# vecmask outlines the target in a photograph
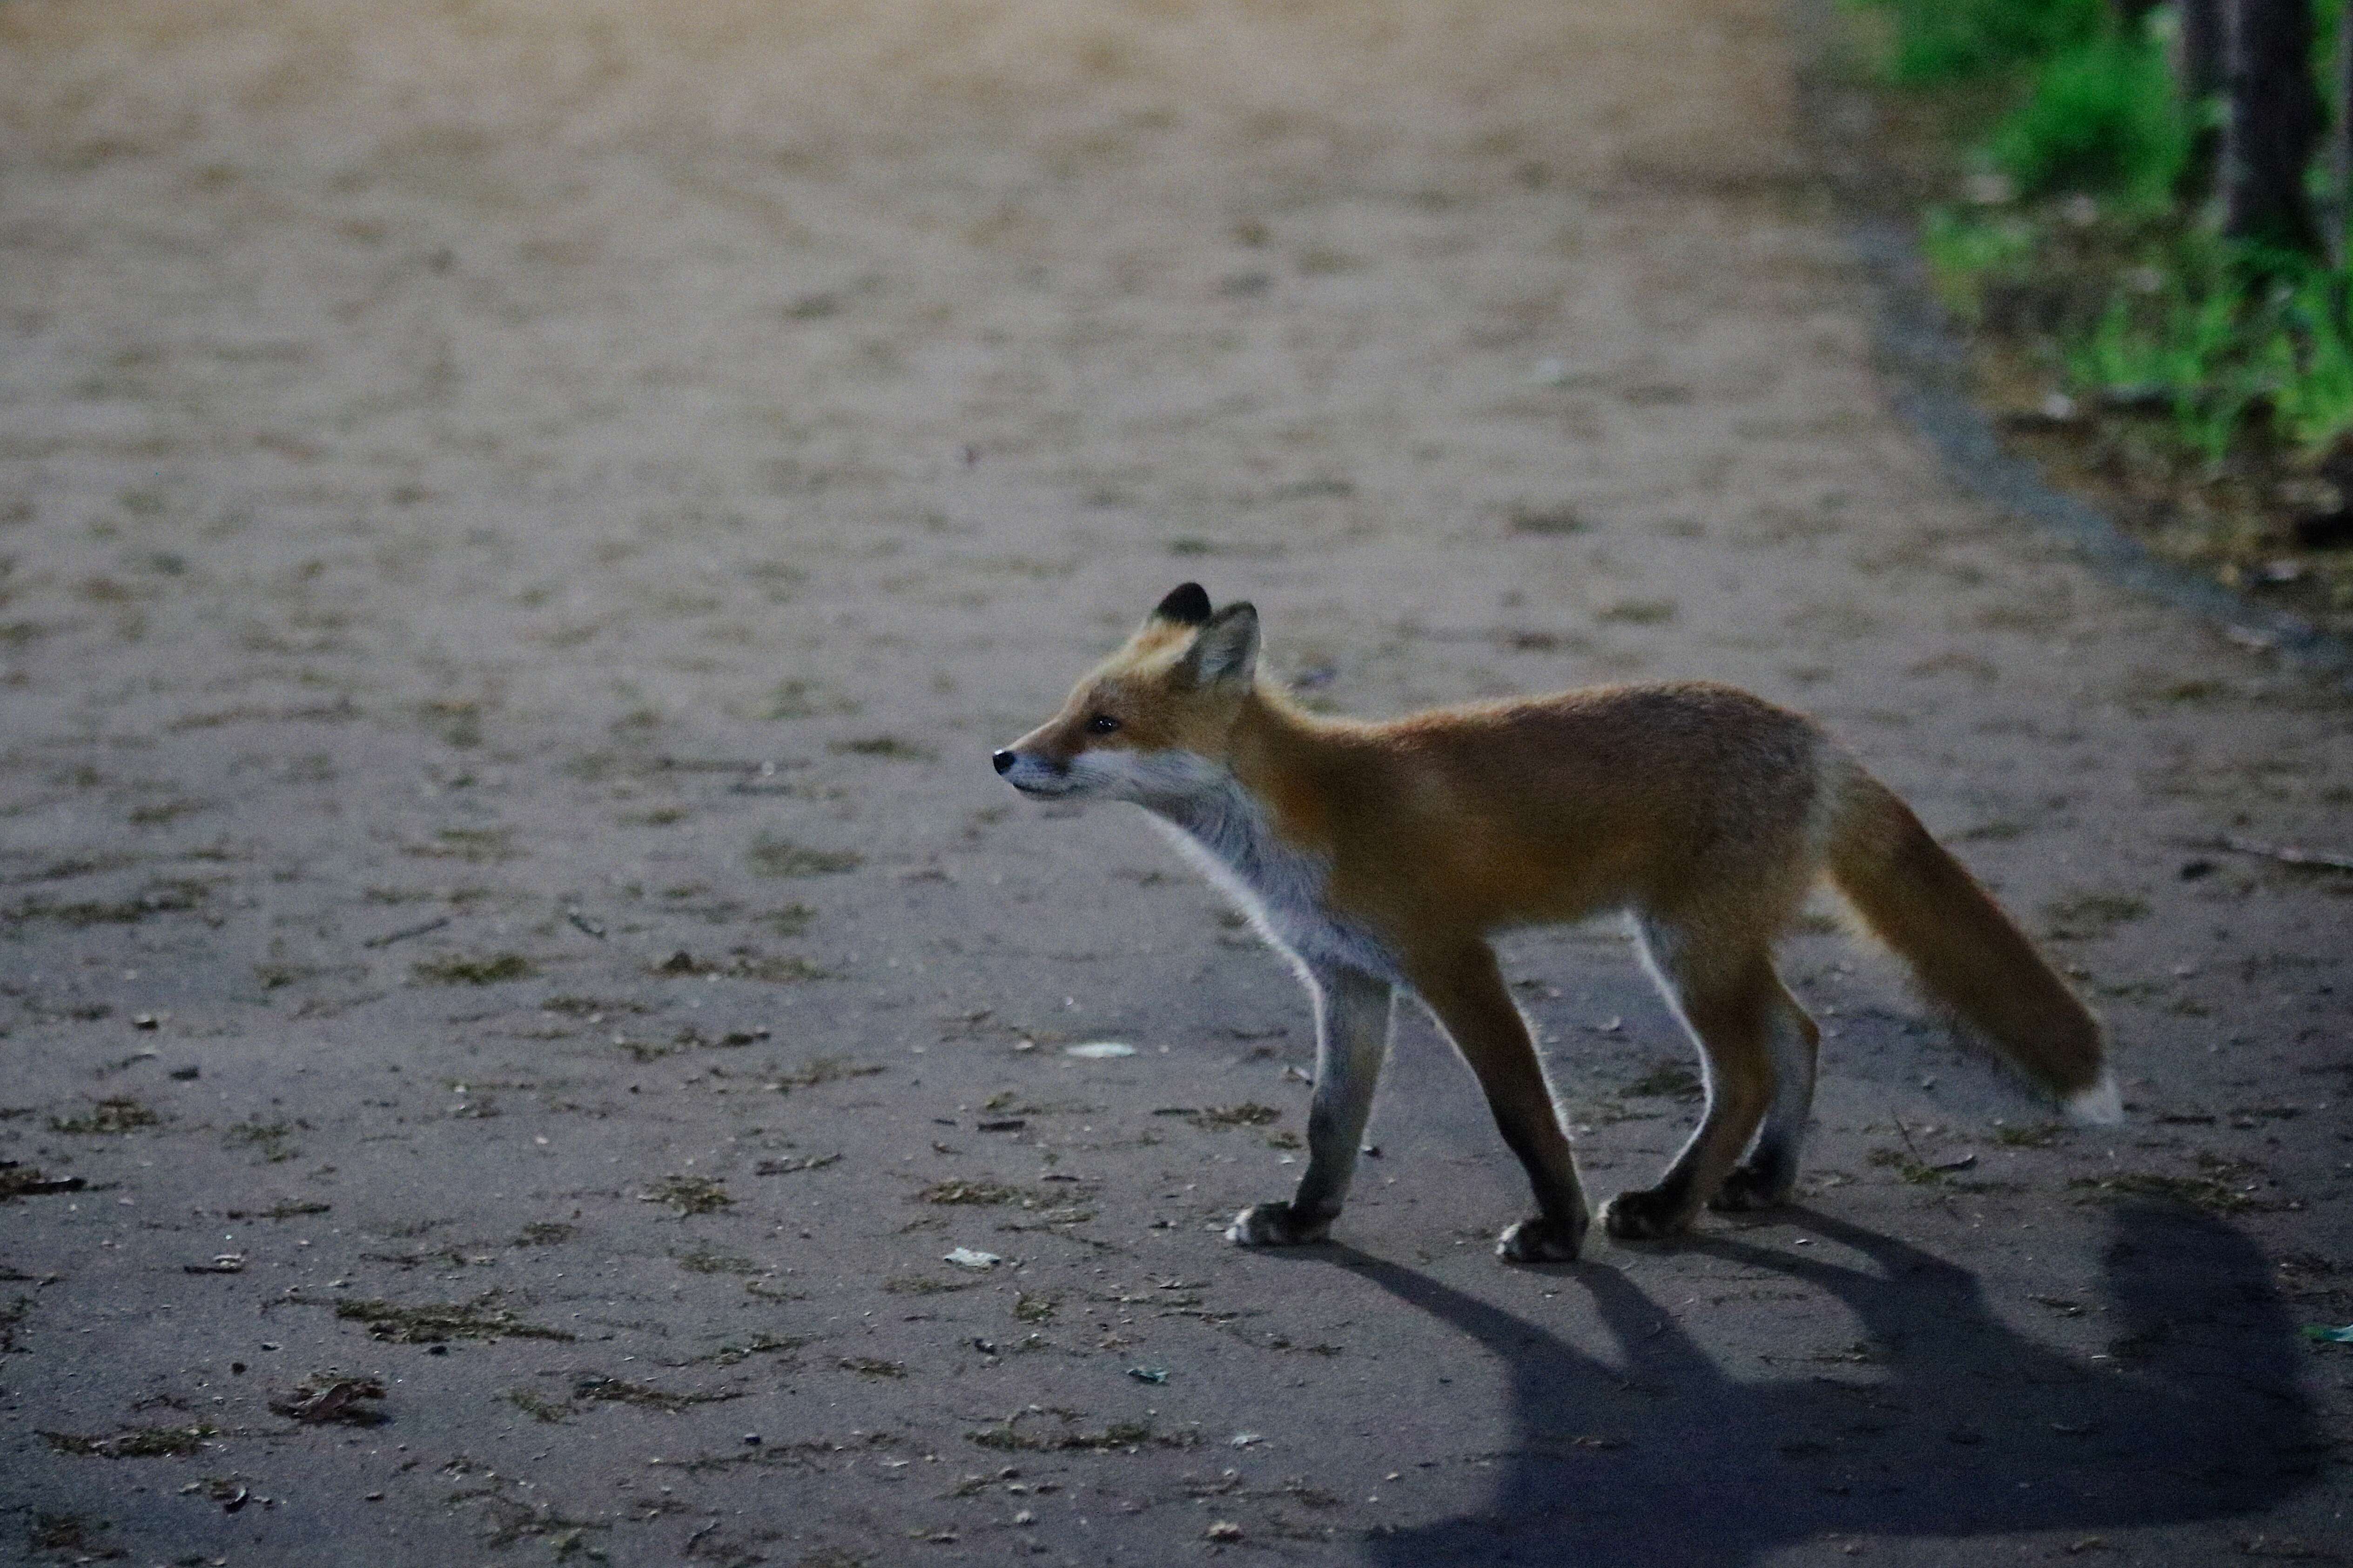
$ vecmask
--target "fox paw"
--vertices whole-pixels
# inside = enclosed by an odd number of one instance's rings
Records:
[[[1295,1214],[1290,1204],[1282,1202],[1259,1203],[1242,1211],[1226,1230],[1227,1240],[1246,1246],[1308,1245],[1327,1240],[1332,1222],[1331,1216],[1305,1219]]]
[[[1742,1164],[1729,1172],[1717,1194],[1709,1201],[1709,1207],[1719,1212],[1752,1212],[1778,1207],[1788,1200],[1794,1182],[1781,1174],[1755,1164]]]
[[[1534,1216],[1513,1224],[1503,1233],[1496,1245],[1497,1255],[1510,1263],[1526,1264],[1567,1263],[1577,1260],[1585,1227],[1581,1223],[1571,1227],[1543,1216]]]
[[[1688,1224],[1690,1215],[1679,1212],[1679,1206],[1655,1189],[1621,1192],[1604,1205],[1600,1216],[1605,1230],[1611,1237],[1623,1240],[1656,1239],[1682,1232]]]

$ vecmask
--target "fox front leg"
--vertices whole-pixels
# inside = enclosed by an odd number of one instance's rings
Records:
[[[1319,967],[1311,972],[1318,1021],[1315,1075],[1308,1123],[1309,1163],[1290,1202],[1258,1203],[1243,1211],[1227,1230],[1228,1240],[1242,1245],[1300,1245],[1325,1240],[1349,1188],[1388,1041],[1392,1011],[1392,987],[1388,981],[1356,969]]]

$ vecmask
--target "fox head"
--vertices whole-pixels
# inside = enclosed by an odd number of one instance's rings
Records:
[[[1198,794],[1222,778],[1234,725],[1253,689],[1260,625],[1252,604],[1239,601],[1216,611],[1200,585],[1187,582],[1167,595],[1124,645],[1079,682],[1060,711],[1040,726],[992,757],[997,771],[1024,795],[1042,799],[1109,799],[1166,808]]]

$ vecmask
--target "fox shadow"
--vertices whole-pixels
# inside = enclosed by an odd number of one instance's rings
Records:
[[[1587,1266],[1563,1274],[1588,1287],[1627,1366],[1597,1361],[1526,1320],[1396,1265],[1340,1248],[1339,1265],[1474,1340],[1507,1366],[1514,1438],[1485,1509],[1368,1540],[1366,1559],[1404,1568],[1451,1563],[1648,1567],[1662,1563],[1737,1564],[1806,1538],[1843,1533],[1954,1538],[2039,1530],[2081,1531],[2224,1518],[2261,1510],[2318,1478],[2323,1437],[2299,1377],[2305,1360],[2263,1258],[2242,1234],[2206,1216],[2150,1206],[2116,1211],[2104,1259],[2112,1336],[2109,1359],[2091,1363],[2019,1335],[1990,1314],[1975,1277],[1908,1244],[1803,1210],[1790,1223],[1869,1260],[1861,1267],[1709,1237],[1690,1248],[1823,1287],[1854,1312],[1867,1336],[1847,1364],[1812,1365],[1762,1381],[1731,1379],[1617,1270]]]

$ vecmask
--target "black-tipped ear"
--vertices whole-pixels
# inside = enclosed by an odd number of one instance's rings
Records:
[[[1258,615],[1252,603],[1241,600],[1220,609],[1204,623],[1179,661],[1177,670],[1197,688],[1225,683],[1247,686],[1252,680],[1260,641]]]
[[[1199,626],[1208,621],[1212,614],[1211,601],[1203,588],[1197,582],[1187,582],[1169,593],[1155,609],[1152,618],[1187,626]]]

